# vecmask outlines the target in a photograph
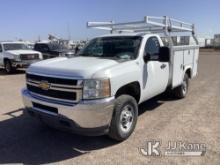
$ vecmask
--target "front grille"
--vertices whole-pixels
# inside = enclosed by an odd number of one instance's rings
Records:
[[[76,93],[72,92],[67,92],[55,90],[44,90],[38,87],[32,86],[28,84],[27,85],[27,89],[32,92],[45,96],[52,97],[59,99],[74,100],[76,100]]]
[[[77,80],[69,79],[58,78],[52,77],[48,77],[36,75],[30,74],[27,73],[26,76],[27,80],[30,79],[30,80],[39,81],[49,81],[47,82],[57,84],[68,85],[72,85],[76,86],[77,84]]]
[[[21,54],[20,57],[21,60],[38,60],[39,58],[39,54]]]
[[[82,93],[82,87],[79,85],[77,85],[78,80],[60,78],[50,77],[37,75],[31,74],[26,74],[27,84],[27,89],[34,94],[37,94],[43,97],[48,97],[51,99],[75,102],[77,102],[81,99]],[[46,83],[46,86],[44,86],[45,84],[43,83]]]

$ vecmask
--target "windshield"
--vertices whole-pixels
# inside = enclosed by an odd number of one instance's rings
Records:
[[[141,41],[141,37],[140,36],[136,36],[130,37],[123,36],[121,37],[109,37],[97,38],[92,40],[86,45],[84,49],[83,49],[77,54],[80,56],[96,57],[105,58],[113,58],[130,60],[132,59],[136,59]]]
[[[4,48],[5,51],[12,50],[25,50],[29,48],[24,44],[18,43],[6,43],[8,44],[3,44]]]

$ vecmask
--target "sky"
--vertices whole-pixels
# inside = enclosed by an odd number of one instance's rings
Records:
[[[188,22],[194,23],[196,26],[196,31],[199,36],[204,37],[211,37],[216,33],[220,33],[220,0],[1,0],[0,9],[0,40],[15,40],[19,39],[28,40],[36,40],[40,37],[42,39],[47,39],[48,34],[53,34],[65,39],[72,38],[70,39],[77,40],[91,38],[98,35],[106,33],[105,31],[95,30],[86,28],[86,21],[109,21],[113,20],[116,22],[121,22],[142,20],[145,15],[154,16],[168,16]]]

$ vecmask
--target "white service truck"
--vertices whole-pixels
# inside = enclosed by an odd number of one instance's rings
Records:
[[[21,42],[0,42],[0,67],[4,67],[7,73],[11,73],[17,68],[22,68],[27,67],[31,64],[38,61],[42,60],[42,55],[40,52],[29,49],[25,43]]]
[[[88,22],[88,27],[102,29],[111,31],[111,33],[103,36],[94,38],[79,52],[77,56],[71,58],[63,57],[47,60],[33,64],[28,68],[26,76],[27,87],[22,90],[23,99],[25,107],[25,112],[40,119],[44,122],[52,126],[65,129],[72,130],[77,133],[89,135],[93,135],[108,134],[111,138],[122,141],[128,138],[135,128],[138,116],[138,104],[164,92],[168,89],[173,91],[174,95],[178,98],[184,98],[187,93],[190,79],[197,75],[197,71],[199,52],[199,48],[198,43],[194,35],[194,25],[186,23],[167,17],[148,17],[141,21],[124,23],[102,22]],[[194,44],[190,45],[183,42],[179,43],[174,43],[172,38],[181,33],[185,34],[189,33],[195,40]]]

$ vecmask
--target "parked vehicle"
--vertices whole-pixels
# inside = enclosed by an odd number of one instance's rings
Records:
[[[214,37],[214,48],[216,49],[220,49],[220,34],[215,34]]]
[[[49,43],[42,42],[38,42],[40,43],[36,43],[34,47],[34,50],[39,51],[43,54],[43,58],[46,59],[62,56],[65,56],[70,57],[74,55],[74,52],[69,50],[65,48],[61,45],[56,43],[52,43],[48,42]]]
[[[92,39],[78,54],[77,57],[69,58],[63,57],[44,61],[31,65],[27,72],[27,88],[23,89],[22,92],[26,112],[33,116],[38,117],[44,122],[52,126],[68,129],[81,134],[92,135],[108,134],[111,138],[122,141],[128,138],[135,128],[138,116],[138,104],[147,100],[170,89],[177,98],[184,98],[187,94],[190,80],[197,75],[198,56],[199,52],[199,46],[194,34],[194,25],[186,23],[166,17],[145,17],[144,21],[133,22],[129,23],[119,23],[115,24],[110,22],[103,23],[95,22],[89,22],[88,27],[110,30],[113,33]],[[174,46],[172,40],[172,34],[183,32],[190,32],[195,40],[195,44],[191,45],[184,45]],[[161,38],[162,36],[164,41],[169,41],[166,48]],[[159,35],[163,32],[163,36]]]
[[[38,61],[42,60],[42,55],[41,53],[37,51],[29,50],[25,43],[21,42],[0,42],[0,66],[4,67],[7,73],[11,73],[12,72],[17,68],[23,68],[27,67],[31,64]]]

